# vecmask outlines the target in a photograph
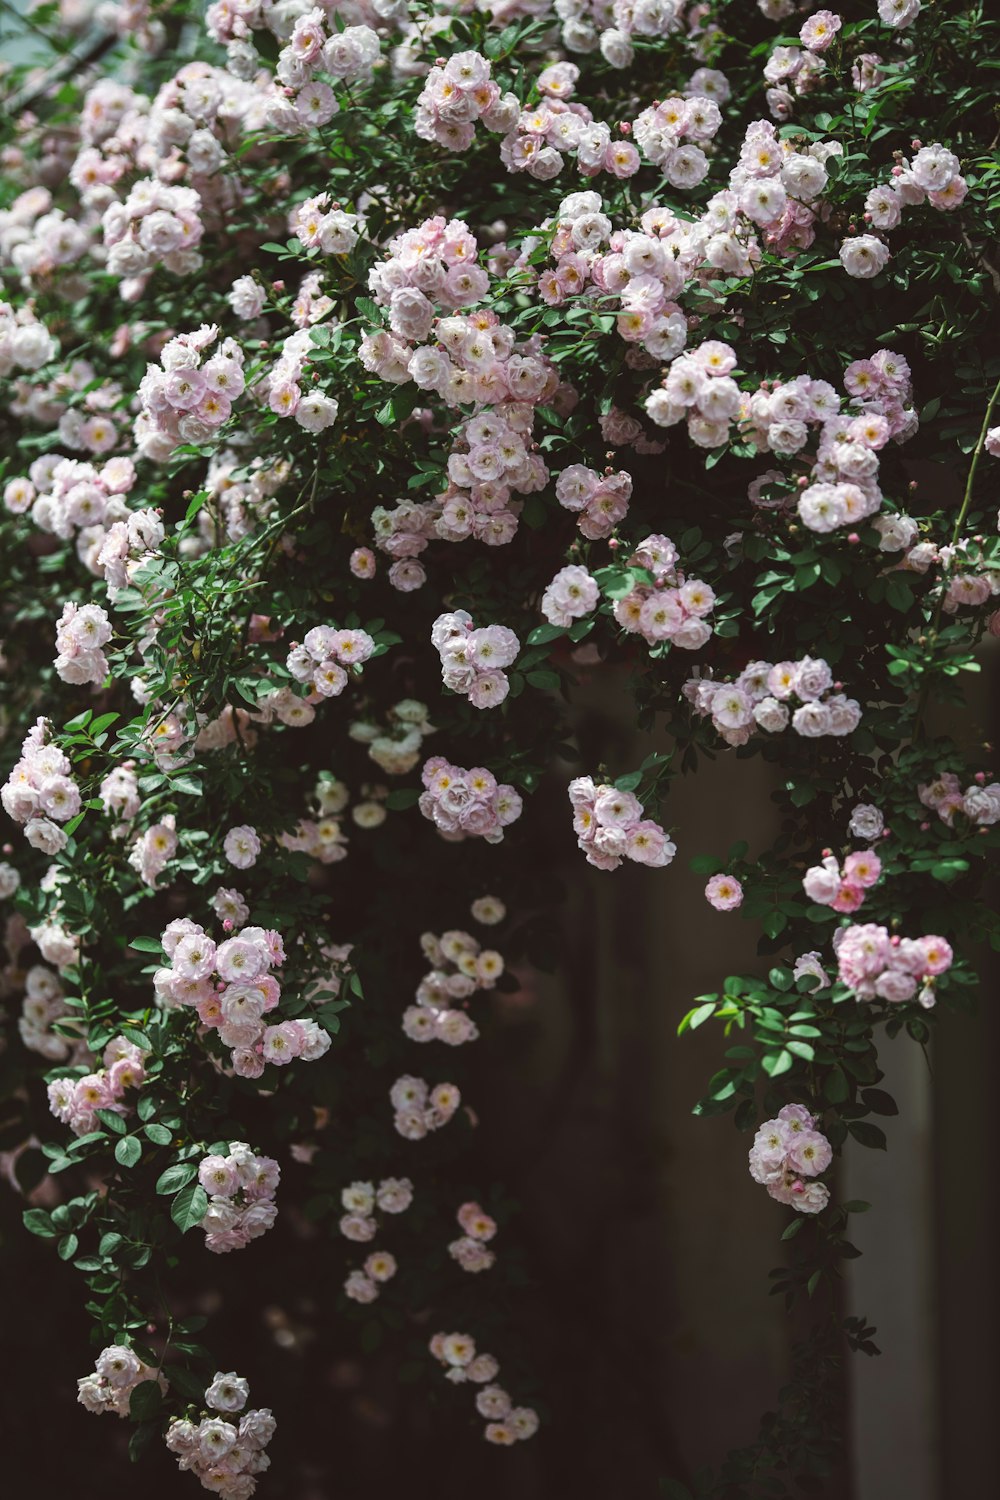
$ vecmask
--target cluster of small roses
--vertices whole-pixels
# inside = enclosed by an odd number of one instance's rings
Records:
[[[807,870],[802,881],[803,889],[811,901],[843,914],[856,912],[864,903],[866,891],[876,885],[882,874],[881,860],[873,850],[854,851],[846,856],[842,868],[830,849],[823,851],[822,863]]]
[[[147,277],[159,264],[176,275],[189,275],[200,267],[202,259],[197,247],[204,233],[199,192],[188,186],[172,185],[152,177],[136,181],[123,201],[114,201],[104,211],[102,223],[107,272],[121,280],[133,281]]]
[[[112,826],[111,835],[116,839],[126,836],[130,824],[140,811],[141,805],[135,761],[129,760],[115,767],[100,781],[98,795],[105,813],[119,820]]]
[[[12,266],[27,285],[48,275],[58,267],[72,264],[80,259],[90,244],[90,235],[59,208],[54,208],[52,194],[48,188],[38,185],[25,190],[4,210],[0,210],[0,260]]]
[[[866,1000],[881,999],[895,1004],[916,998],[924,1008],[932,1008],[936,1002],[934,981],[951,967],[953,956],[951,948],[943,938],[933,935],[911,940],[890,934],[885,927],[875,924],[852,924],[838,929],[832,940],[837,959],[839,979],[853,991],[856,998]]]
[[[358,629],[338,629],[332,626],[317,626],[307,632],[301,645],[293,643],[286,660],[286,667],[296,681],[309,687],[310,693],[305,706],[310,707],[326,698],[340,696],[349,680],[347,668],[359,667],[370,658],[375,649],[375,642],[366,631]]]
[[[501,624],[474,628],[472,617],[466,610],[459,610],[439,615],[432,626],[431,640],[440,657],[444,685],[452,691],[466,696],[471,704],[480,709],[490,708],[503,702],[509,694],[509,680],[504,669],[515,663],[521,642],[513,631]]]
[[[58,351],[58,342],[29,305],[23,305],[17,311],[8,303],[0,300],[0,376],[6,376],[16,369],[35,371],[54,359]]]
[[[347,840],[342,823],[337,815],[347,807],[350,800],[350,792],[346,785],[326,774],[320,777],[313,792],[314,810],[319,816],[300,819],[293,832],[279,833],[278,843],[291,852],[301,852],[325,865],[343,860],[348,855]]]
[[[144,1051],[120,1034],[108,1043],[102,1055],[103,1067],[76,1080],[66,1077],[57,1079],[48,1085],[47,1093],[50,1110],[56,1119],[65,1124],[78,1136],[89,1133],[98,1125],[97,1110],[105,1110],[124,1117],[129,1106],[124,1102],[126,1090],[140,1088],[145,1078]]]
[[[235,339],[224,339],[214,354],[204,357],[218,339],[219,331],[215,325],[202,325],[198,330],[170,339],[161,350],[160,365],[149,365],[139,387],[141,409],[134,422],[133,434],[138,454],[157,462],[165,462],[180,443],[199,444],[209,441],[230,416],[233,403],[244,391],[244,353]]]
[[[883,499],[878,484],[879,452],[891,438],[903,443],[917,431],[908,363],[894,351],[879,349],[871,358],[854,361],[845,371],[844,384],[856,410],[841,412],[841,398],[830,384],[803,376],[770,388],[764,385],[748,399],[747,422],[740,434],[759,451],[772,451],[781,456],[800,453],[810,441],[810,428],[818,425],[817,444],[810,480],[799,480],[801,492],[797,505],[799,518],[812,531],[824,534],[878,512]],[[761,486],[783,476],[773,471],[751,484],[750,497],[757,505],[770,505],[760,494]],[[916,531],[902,538],[907,546]]]
[[[771,1197],[801,1213],[817,1214],[826,1207],[830,1196],[828,1186],[814,1180],[829,1166],[832,1159],[832,1147],[826,1137],[815,1128],[818,1118],[801,1105],[789,1103],[779,1111],[777,1118],[767,1121],[759,1128],[749,1155],[749,1171],[755,1182],[765,1186]]]
[[[267,1062],[282,1067],[297,1058],[312,1062],[325,1054],[331,1043],[330,1035],[311,1018],[265,1023],[263,1017],[277,1009],[282,991],[270,968],[284,963],[284,947],[279,933],[248,925],[217,946],[200,925],[185,917],[169,923],[160,940],[170,966],[158,969],[153,982],[159,1002],[166,1007],[193,1006],[206,1030],[216,1030],[223,1045],[232,1049],[231,1063],[239,1077],[260,1078]],[[220,891],[217,902],[226,894]]]
[[[79,812],[82,804],[80,790],[73,776],[69,758],[54,744],[45,742],[51,727],[46,719],[39,718],[22,743],[20,759],[16,762],[0,792],[0,802],[9,816],[23,827],[30,846],[48,855],[56,854],[66,847],[67,836],[59,824],[67,822]]]
[[[840,16],[828,10],[820,10],[809,16],[800,29],[799,36],[802,46],[782,45],[774,47],[763,69],[764,80],[771,86],[765,91],[768,106],[774,120],[784,123],[794,115],[794,96],[802,97],[817,87],[827,67],[821,55],[833,44],[843,24]]]
[[[673,358],[686,344],[687,321],[674,300],[702,260],[700,248],[688,234],[687,225],[666,208],[652,207],[641,216],[638,230],[614,230],[599,195],[591,190],[569,194],[559,206],[549,252],[557,264],[538,278],[539,296],[551,306],[586,291],[589,279],[596,297],[618,296],[621,310],[616,319],[617,332],[626,342],[640,347],[629,351],[629,364],[649,367],[642,353],[656,360]],[[507,251],[501,259],[519,267],[526,266],[535,241],[529,240],[516,258]],[[607,254],[600,249],[607,242]]]
[[[325,192],[297,204],[288,216],[289,231],[308,249],[319,248],[323,253],[331,255],[347,255],[359,240],[359,226],[363,225],[362,217],[344,209]],[[250,278],[242,278],[233,284],[230,298],[237,315],[244,318],[257,316],[264,303],[264,289]],[[323,313],[329,310],[327,298],[321,304]],[[250,303],[251,294],[254,301],[259,298],[255,308]]]
[[[228,1155],[211,1154],[202,1159],[198,1169],[198,1181],[210,1199],[200,1226],[205,1232],[207,1249],[216,1254],[244,1248],[251,1240],[259,1238],[271,1228],[278,1215],[274,1199],[280,1176],[279,1163],[268,1157],[257,1155],[246,1142],[229,1142]]]
[[[418,1042],[437,1040],[455,1046],[477,1040],[479,1030],[465,1009],[453,1007],[454,1002],[467,1002],[476,992],[493,989],[504,970],[504,959],[495,949],[484,949],[472,935],[460,930],[450,930],[439,936],[429,932],[421,935],[421,946],[425,956],[433,966],[422,978],[416,990],[415,1003],[403,1011],[402,1028],[409,1039]]]
[[[113,631],[108,615],[102,607],[92,604],[79,605],[69,600],[64,605],[56,630],[56,647],[58,653],[53,663],[56,672],[62,681],[74,685],[90,683],[100,686],[108,675],[109,665],[103,648],[111,638]]]
[[[95,1414],[113,1413],[121,1418],[128,1417],[131,1394],[139,1384],[155,1381],[164,1394],[168,1388],[168,1381],[159,1371],[145,1364],[131,1348],[123,1345],[112,1345],[104,1348],[96,1359],[94,1372],[77,1380],[78,1394],[77,1400],[88,1411]]]
[[[361,1269],[356,1268],[349,1273],[344,1283],[344,1293],[348,1298],[361,1304],[366,1305],[376,1300],[380,1293],[380,1287],[396,1275],[398,1267],[395,1257],[388,1251],[373,1251],[366,1258]]]
[[[445,757],[437,756],[426,760],[422,770],[423,791],[418,804],[423,816],[434,823],[442,837],[449,841],[459,841],[469,837],[482,837],[489,843],[498,843],[504,838],[504,829],[519,818],[523,807],[522,798],[510,784],[499,784],[488,768],[467,769],[449,763]]]
[[[559,474],[555,488],[556,497],[563,508],[577,515],[577,524],[582,535],[591,541],[606,538],[626,515],[633,488],[631,476],[624,470],[616,472],[609,470],[603,475],[581,464],[572,464]]]
[[[495,1357],[487,1353],[477,1354],[474,1340],[466,1334],[437,1332],[429,1341],[429,1351],[444,1369],[444,1378],[455,1384],[472,1383],[482,1387],[476,1397],[476,1409],[488,1422],[484,1435],[487,1441],[499,1445],[510,1445],[519,1440],[526,1440],[537,1432],[539,1424],[537,1413],[530,1407],[515,1408],[507,1392],[494,1383],[501,1367]]]
[[[461,1205],[457,1212],[457,1221],[463,1232],[462,1236],[448,1245],[449,1254],[465,1272],[476,1273],[490,1269],[495,1262],[496,1257],[494,1252],[486,1248],[486,1243],[495,1237],[498,1225],[491,1216],[485,1213],[478,1203],[470,1201]]]
[[[546,66],[535,82],[542,102],[518,111],[501,144],[500,160],[510,173],[526,172],[537,180],[548,181],[558,175],[565,163],[565,154],[572,155],[582,176],[593,177],[605,169],[618,178],[630,178],[639,170],[641,159],[635,146],[627,139],[612,139],[611,127],[605,122],[596,120],[588,107],[580,102],[570,103],[580,71],[574,64],[563,61]]]
[[[651,867],[660,868],[670,864],[676,853],[676,847],[659,824],[644,817],[644,806],[633,793],[621,791],[611,785],[595,783],[591,777],[576,777],[569,785],[568,793],[573,810],[573,825],[580,849],[585,853],[588,863],[602,870],[615,870],[625,858]]]
[[[128,862],[147,886],[153,890],[157,889],[158,879],[176,852],[178,845],[175,814],[167,812],[161,820],[138,835],[129,852]]]
[[[53,1022],[58,1021],[65,1027],[70,1015],[64,999],[64,991],[57,975],[43,965],[34,964],[24,976],[24,994],[18,1024],[19,1033],[24,1046],[52,1062],[81,1064],[89,1054],[82,1036],[77,1036],[72,1043],[68,1037],[53,1029]]]
[[[367,746],[367,754],[386,775],[403,775],[418,765],[423,740],[435,731],[428,718],[428,706],[416,699],[402,699],[386,711],[386,723],[382,725],[367,719],[353,720],[347,729],[350,739]]]
[[[179,1469],[192,1471],[205,1488],[227,1500],[250,1500],[256,1489],[257,1477],[269,1468],[270,1460],[265,1451],[276,1429],[276,1422],[269,1408],[244,1410],[249,1397],[249,1383],[234,1372],[219,1372],[205,1392],[204,1403],[209,1410],[197,1423],[189,1418],[173,1418],[163,1439],[168,1449],[177,1456]],[[225,1419],[238,1416],[238,1422]]]
[[[158,551],[165,535],[160,513],[151,509],[129,512],[127,519],[112,520],[96,552],[96,564],[107,584],[109,601],[114,605],[119,591],[126,588],[131,582],[136,571]],[[95,537],[93,547],[98,545]]]
[[[341,1201],[346,1211],[340,1221],[340,1232],[353,1242],[367,1242],[374,1238],[378,1225],[373,1213],[376,1206],[381,1212],[395,1215],[407,1211],[413,1200],[413,1186],[409,1178],[387,1178],[376,1186],[370,1181],[354,1182],[341,1192]],[[344,1282],[344,1292],[348,1298],[362,1304],[369,1304],[378,1297],[381,1286],[392,1278],[398,1269],[395,1257],[388,1252],[375,1250],[368,1255],[362,1269],[352,1269]]]
[[[414,1194],[412,1181],[408,1178],[385,1178],[376,1185],[370,1181],[355,1181],[341,1191],[341,1203],[345,1211],[339,1222],[340,1232],[350,1241],[362,1243],[371,1242],[379,1228],[374,1209],[386,1214],[396,1215],[404,1212],[411,1206]]]
[[[628,566],[642,568],[653,575],[653,584],[639,583],[614,603],[614,618],[625,632],[641,635],[651,647],[660,647],[664,641],[683,649],[697,650],[712,636],[712,624],[708,618],[717,602],[711,586],[696,578],[686,579],[677,567],[678,553],[672,541],[664,535],[653,534],[643,539],[628,559]]]
[[[333,26],[333,18],[318,6],[297,17],[286,46],[280,52],[276,68],[277,81],[291,94],[288,110],[282,113],[281,127],[287,131],[326,125],[340,110],[332,87],[316,76],[322,74],[344,85],[369,81],[381,54],[379,38],[370,27],[354,25],[326,33],[325,26]]]
[[[68,448],[99,456],[114,449],[119,441],[118,429],[109,413],[122,404],[125,392],[120,382],[101,377],[95,365],[89,360],[73,358],[68,364],[57,365],[53,373],[46,378],[24,376],[13,382],[8,408],[11,414],[51,431],[54,425],[60,443]],[[49,462],[58,461],[58,455],[46,455]]]
[[[813,244],[818,211],[815,206],[829,182],[825,163],[832,157],[844,154],[841,143],[816,141],[797,151],[791,142],[780,140],[773,124],[761,119],[750,124],[746,130],[738,161],[729,176],[729,194],[724,200],[725,206],[762,231],[768,250],[792,256]],[[738,218],[731,227],[738,229]]]
[[[831,669],[824,660],[806,657],[797,662],[751,662],[733,683],[723,684],[709,676],[690,678],[682,690],[697,716],[710,717],[717,732],[730,745],[744,745],[757,729],[777,734],[789,726],[802,737],[841,736],[852,733],[862,719],[860,705],[840,692],[841,684],[834,681]],[[792,710],[788,700],[799,698],[800,705]]]
[[[887,232],[899,226],[905,209],[921,205],[926,202],[939,211],[949,211],[960,207],[967,194],[969,185],[962,175],[960,160],[939,142],[917,149],[911,161],[898,155],[889,183],[872,187],[865,200],[865,221],[878,231]]]
[[[322,432],[336,421],[339,411],[339,402],[315,387],[305,394],[302,389],[307,365],[316,351],[310,327],[303,327],[283,340],[279,357],[253,388],[254,398],[278,416],[292,418],[299,427],[313,434]],[[314,304],[309,311],[319,317],[325,309]],[[310,314],[304,308],[300,310],[306,318]]]
[[[963,814],[972,825],[991,826],[1000,822],[1000,782],[987,783],[985,773],[978,773],[972,783],[962,792],[960,778],[952,772],[941,772],[933,782],[918,786],[918,796],[923,805],[936,812],[941,820],[951,827],[956,814]]]
[[[684,189],[695,186],[703,180],[708,171],[708,158],[699,143],[712,141],[722,124],[722,115],[717,102],[705,96],[692,95],[686,98],[671,97],[643,110],[632,124],[632,136],[647,161],[659,167],[672,187]]]
[[[446,60],[440,57],[429,72],[416,103],[413,128],[418,137],[456,152],[466,151],[475,139],[475,125],[479,122],[491,133],[505,134],[513,129],[520,114],[520,103],[512,93],[504,94],[491,78],[491,63],[478,52],[470,50],[456,53]]]
[[[583,566],[569,564],[558,572],[544,590],[540,604],[541,612],[550,624],[566,628],[596,608],[600,598],[600,591],[596,580]]]
[[[199,552],[208,552],[218,545],[221,535],[230,541],[237,541],[253,532],[257,523],[267,517],[272,510],[271,501],[291,473],[291,465],[286,459],[266,460],[258,456],[249,460],[235,449],[223,449],[210,459],[203,487],[209,502],[198,512]],[[188,540],[193,552],[193,539]]]
[[[579,53],[592,53],[597,47],[610,66],[621,69],[630,66],[634,55],[633,35],[646,39],[671,35],[683,29],[686,20],[694,33],[699,20],[693,11],[687,19],[681,7],[660,0],[597,0],[555,0],[554,9],[562,23],[561,38],[567,49]],[[534,6],[525,5],[525,12],[534,12]]]
[[[703,447],[718,447],[729,440],[731,424],[737,421],[742,412],[743,398],[739,387],[729,372],[736,368],[737,358],[732,346],[710,339],[696,348],[673,358],[662,384],[645,398],[644,408],[650,419],[659,427],[670,427],[684,420],[691,440]]]
[[[404,1075],[395,1081],[390,1091],[390,1099],[395,1111],[394,1126],[398,1133],[406,1139],[413,1141],[423,1139],[428,1133],[447,1124],[461,1104],[461,1095],[457,1086],[446,1082],[431,1088],[424,1079],[410,1075]]]

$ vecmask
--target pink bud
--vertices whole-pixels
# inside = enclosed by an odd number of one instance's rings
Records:
[[[857,545],[860,541],[860,537],[858,533],[852,532],[847,535],[847,540],[850,545]]]

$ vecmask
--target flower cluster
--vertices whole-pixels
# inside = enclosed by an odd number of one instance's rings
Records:
[[[707,175],[709,163],[701,144],[711,141],[721,127],[722,115],[717,102],[703,95],[694,94],[686,98],[672,97],[643,110],[632,124],[632,137],[648,162],[661,168],[666,181],[673,187],[682,189],[696,186]]]
[[[60,1077],[49,1084],[47,1092],[50,1110],[57,1120],[65,1124],[79,1137],[90,1132],[98,1125],[97,1110],[104,1110],[124,1117],[128,1108],[125,1097],[127,1091],[141,1086],[145,1078],[145,1052],[121,1034],[109,1041],[103,1052],[102,1067],[75,1080],[69,1077]]]
[[[368,755],[386,775],[403,775],[418,765],[423,740],[435,730],[430,722],[428,705],[414,699],[404,699],[387,709],[385,725],[367,719],[353,720],[348,728],[349,738],[366,745]]]
[[[398,1133],[408,1140],[421,1140],[430,1132],[448,1123],[461,1103],[461,1094],[456,1086],[446,1082],[431,1088],[422,1078],[404,1075],[395,1081],[390,1091],[390,1099],[395,1111],[394,1126]]]
[[[274,1199],[280,1176],[279,1164],[269,1157],[258,1155],[245,1142],[229,1142],[228,1155],[211,1154],[203,1158],[198,1168],[198,1182],[209,1196],[209,1202],[200,1226],[205,1232],[207,1249],[219,1254],[242,1248],[272,1227],[277,1215]]]
[[[854,851],[846,856],[842,867],[830,850],[824,850],[822,863],[808,869],[802,880],[803,889],[812,902],[827,906],[840,913],[854,913],[864,903],[866,891],[878,883],[882,870],[881,861],[873,850]]]
[[[375,1184],[370,1181],[355,1181],[341,1191],[341,1203],[345,1211],[339,1222],[340,1232],[351,1241],[365,1243],[371,1241],[377,1232],[378,1224],[375,1214],[376,1207],[381,1213],[393,1215],[405,1212],[413,1202],[413,1184],[409,1178],[386,1178]]]
[[[508,696],[509,680],[503,669],[513,664],[520,649],[520,641],[513,631],[501,624],[475,628],[471,616],[465,609],[439,615],[432,626],[431,641],[440,654],[443,684],[452,691],[465,694],[473,706],[482,709],[498,705]]]
[[[1000,783],[994,781],[987,784],[985,775],[981,773],[962,792],[960,778],[952,772],[940,772],[934,781],[918,786],[919,801],[926,807],[936,812],[941,821],[951,826],[957,813],[962,815],[972,824],[985,827],[1000,823]]]
[[[130,1347],[123,1345],[110,1345],[102,1350],[95,1362],[94,1372],[77,1380],[78,1401],[86,1410],[96,1414],[113,1413],[120,1417],[128,1417],[131,1396],[136,1387],[147,1382],[156,1382],[162,1392],[166,1392],[169,1383],[161,1373],[144,1363]]]
[[[427,932],[421,936],[421,945],[425,956],[434,967],[422,977],[416,991],[416,1003],[403,1011],[402,1026],[407,1037],[416,1042],[439,1040],[454,1046],[475,1040],[480,1032],[464,1008],[455,1008],[455,1002],[466,1002],[476,992],[493,988],[504,970],[503,957],[495,949],[483,949],[476,939],[464,931],[450,930],[440,936]]]
[[[276,1422],[269,1408],[245,1410],[249,1395],[248,1382],[233,1372],[218,1372],[204,1394],[204,1404],[208,1409],[197,1423],[189,1417],[172,1419],[165,1435],[166,1447],[177,1456],[179,1469],[192,1471],[205,1488],[227,1500],[248,1500],[256,1490],[257,1477],[269,1468],[270,1460],[265,1451],[276,1429]]]
[[[904,210],[927,202],[938,211],[952,211],[962,204],[968,192],[968,183],[962,175],[960,161],[954,153],[938,143],[919,148],[911,160],[902,157],[893,165],[890,183],[873,187],[865,199],[865,218],[876,230],[885,231],[895,229],[902,221]]]
[[[730,745],[744,745],[757,729],[777,734],[789,726],[803,737],[842,736],[852,733],[861,720],[860,704],[842,694],[826,661],[806,656],[799,661],[750,663],[733,682],[724,684],[708,676],[692,678],[684,686],[683,692],[698,716],[709,717],[718,733]],[[799,707],[790,707],[793,700],[799,699]]]
[[[362,1269],[354,1269],[348,1275],[344,1284],[345,1295],[350,1299],[362,1304],[369,1304],[378,1298],[381,1286],[395,1276],[398,1266],[395,1257],[389,1252],[375,1250],[366,1257]]]
[[[757,1132],[749,1156],[749,1169],[753,1180],[766,1187],[770,1196],[802,1213],[817,1214],[826,1207],[830,1196],[827,1186],[814,1180],[829,1166],[832,1159],[832,1147],[826,1137],[815,1128],[818,1118],[800,1104],[790,1104],[783,1107],[776,1118],[765,1122]]]
[[[145,178],[135,183],[123,201],[113,201],[104,212],[102,222],[107,271],[118,279],[134,284],[160,264],[176,275],[186,275],[200,268],[201,257],[197,248],[204,233],[199,193],[189,186],[172,185],[154,178]]]
[[[476,1396],[476,1407],[479,1414],[488,1421],[484,1436],[487,1441],[499,1445],[510,1445],[519,1440],[526,1440],[537,1432],[539,1424],[537,1413],[530,1407],[515,1407],[508,1393],[495,1383],[500,1367],[495,1357],[487,1353],[477,1353],[474,1340],[466,1334],[437,1332],[431,1339],[429,1345],[430,1352],[443,1368],[445,1378],[454,1384],[472,1383],[481,1387]]]
[[[24,1046],[53,1062],[64,1063],[70,1058],[72,1051],[80,1055],[74,1057],[74,1062],[83,1062],[87,1049],[82,1037],[78,1037],[72,1047],[68,1037],[54,1030],[52,1023],[58,1020],[65,1030],[70,1013],[65,1003],[64,990],[57,975],[43,965],[35,964],[30,967],[24,977],[24,995],[18,1023],[18,1030]],[[4,883],[0,878],[0,893],[3,893]]]
[[[614,870],[627,858],[650,867],[661,868],[671,863],[676,852],[676,847],[659,824],[644,817],[644,806],[634,794],[586,777],[576,777],[570,784],[568,793],[573,810],[573,825],[580,849],[585,853],[588,863],[602,870]]]
[[[614,617],[620,627],[628,633],[641,635],[652,648],[662,647],[665,642],[680,648],[694,650],[704,645],[712,635],[710,616],[716,604],[715,593],[708,584],[697,578],[687,578],[678,568],[678,551],[669,537],[653,533],[643,539],[628,559],[628,567],[641,569],[652,576],[650,580],[638,582],[614,603]]]
[[[866,1000],[881,999],[895,1004],[916,998],[925,1009],[935,1005],[934,981],[952,966],[953,954],[950,945],[942,937],[932,936],[910,939],[890,934],[885,927],[875,924],[852,924],[841,928],[834,934],[833,943],[837,958],[839,979],[853,991],[857,998]]]
[[[474,140],[476,123],[481,122],[485,129],[495,133],[506,133],[512,129],[520,114],[520,104],[513,94],[501,94],[500,88],[491,78],[491,63],[479,53],[470,50],[456,53],[446,60],[438,58],[438,64],[430,70],[416,104],[413,127],[417,136],[456,152],[466,151]]]
[[[58,351],[58,343],[29,306],[16,310],[9,304],[0,300],[0,376],[6,376],[16,369],[36,371],[53,359]]]
[[[547,181],[558,175],[564,166],[566,154],[573,156],[582,176],[592,177],[605,170],[620,178],[632,177],[641,165],[639,153],[628,139],[613,140],[610,126],[605,122],[596,120],[588,107],[581,102],[572,100],[580,70],[572,63],[562,61],[549,64],[539,75],[535,83],[542,101],[515,113],[513,96],[506,96],[504,102],[512,105],[513,122],[501,143],[500,160],[510,173],[525,172],[536,180]]]
[[[279,53],[275,76],[290,96],[287,110],[281,114],[280,125],[289,132],[326,125],[340,109],[331,86],[316,76],[323,74],[345,85],[369,80],[381,54],[380,42],[376,33],[368,25],[352,25],[340,30],[332,29],[332,16],[317,6],[297,16],[286,46]],[[330,35],[326,33],[325,26],[331,26]]]
[[[561,569],[546,587],[540,603],[541,612],[549,623],[567,629],[576,621],[595,609],[600,599],[600,591],[596,580],[583,566],[570,565]]]
[[[63,682],[75,685],[90,683],[100,686],[108,674],[108,661],[103,649],[112,636],[112,627],[106,611],[100,605],[90,604],[80,606],[70,601],[65,604],[56,628],[56,646],[58,654],[53,662],[56,672]]]
[[[465,1202],[457,1211],[457,1221],[463,1232],[462,1236],[449,1244],[448,1249],[450,1255],[465,1272],[475,1273],[490,1269],[495,1261],[495,1253],[486,1248],[486,1243],[495,1237],[497,1230],[496,1221],[475,1202]]]
[[[254,926],[242,926],[238,933],[217,945],[200,925],[187,917],[170,922],[160,938],[169,966],[158,969],[153,982],[160,1005],[169,1008],[187,1004],[196,1010],[205,1031],[216,1031],[222,1044],[231,1049],[231,1066],[240,1077],[259,1079],[268,1063],[283,1067],[297,1057],[310,1062],[322,1057],[330,1046],[331,1036],[311,1018],[266,1022],[263,1018],[276,1010],[282,990],[271,969],[284,963],[284,947],[279,933]]]
[[[45,741],[51,725],[40,717],[22,742],[20,759],[16,762],[0,792],[0,801],[7,814],[16,822],[22,824],[29,844],[47,854],[54,855],[66,847],[66,832],[58,826],[76,816],[82,805],[80,790],[73,776],[69,758],[55,745]],[[86,606],[88,612],[96,607]]]
[[[555,488],[556,498],[563,507],[577,515],[577,524],[582,534],[590,541],[606,538],[626,515],[633,487],[630,475],[626,471],[608,472],[603,476],[583,465],[573,464],[559,474]]]
[[[215,325],[202,325],[197,331],[172,338],[161,348],[159,365],[149,365],[139,387],[141,409],[134,422],[134,438],[138,454],[156,462],[165,463],[179,444],[209,443],[230,415],[233,405],[245,388],[243,351],[236,341],[227,337],[213,354],[207,354],[218,339],[219,331]]]
[[[521,797],[510,784],[499,784],[491,772],[484,768],[465,769],[451,764],[444,757],[436,756],[423,763],[422,778],[425,789],[418,802],[423,816],[434,823],[442,837],[453,842],[469,837],[482,837],[489,843],[498,843],[504,838],[504,829],[519,818],[523,805]]]
[[[341,695],[348,681],[348,669],[359,666],[369,659],[375,649],[375,642],[367,632],[357,629],[337,629],[331,626],[317,626],[307,632],[301,645],[293,643],[286,661],[286,667],[296,681],[310,688],[310,704]],[[301,719],[297,723],[308,722]]]

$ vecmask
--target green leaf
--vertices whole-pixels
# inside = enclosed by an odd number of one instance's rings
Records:
[[[633,791],[641,784],[643,777],[642,770],[628,773],[616,779],[614,784],[617,790],[628,793]]]
[[[132,1135],[122,1136],[116,1145],[114,1154],[117,1162],[124,1167],[130,1168],[137,1164],[142,1154],[142,1147],[138,1137]]]
[[[546,624],[534,628],[529,634],[526,641],[527,645],[545,644],[565,635],[565,630],[561,627],[551,624]]]
[[[792,1068],[794,1060],[791,1052],[785,1049],[775,1052],[769,1052],[764,1054],[762,1058],[762,1066],[765,1072],[772,1078],[783,1074]]]
[[[23,1211],[22,1220],[25,1228],[31,1233],[44,1238],[54,1238],[58,1232],[52,1222],[50,1214],[44,1210],[36,1208]]]
[[[63,1260],[69,1260],[75,1255],[79,1245],[78,1237],[75,1233],[71,1233],[64,1236],[60,1241],[58,1247],[58,1255]]]
[[[716,1007],[716,1001],[710,1000],[697,1006],[686,1015],[681,1022],[678,1029],[678,1034],[683,1034],[684,1031],[696,1029],[714,1014]]]
[[[131,950],[159,955],[163,953],[161,942],[157,939],[145,937],[137,937],[129,942],[128,946]]]
[[[792,977],[790,972],[786,969],[779,967],[773,967],[769,973],[769,981],[772,987],[782,992],[787,991],[792,987]]]
[[[129,1401],[129,1415],[140,1421],[152,1418],[158,1414],[164,1398],[156,1380],[148,1380],[140,1383],[132,1389]]]
[[[97,1109],[95,1114],[108,1131],[115,1135],[125,1135],[127,1128],[126,1124],[122,1116],[111,1110],[105,1109]]]
[[[884,1116],[890,1116],[899,1114],[898,1105],[891,1095],[882,1090],[874,1088],[866,1088],[861,1090],[860,1097],[872,1112]]]
[[[558,690],[561,686],[561,678],[557,672],[549,670],[534,670],[526,673],[526,680],[533,687],[550,691]]]
[[[172,1132],[162,1124],[153,1122],[145,1125],[145,1136],[153,1143],[157,1145],[169,1145],[172,1139]]]
[[[400,788],[390,792],[386,800],[386,807],[391,810],[404,810],[417,804],[421,794],[419,790],[412,788]]]
[[[192,1183],[177,1194],[171,1206],[171,1217],[182,1233],[200,1224],[205,1215],[209,1204],[208,1195],[199,1183]]]
[[[198,1168],[196,1163],[177,1163],[163,1172],[158,1179],[155,1186],[156,1193],[164,1195],[176,1192],[190,1182],[197,1174]]]
[[[713,875],[725,869],[725,862],[716,856],[708,855],[693,856],[689,862],[690,869],[697,874]]]
[[[848,1122],[848,1129],[850,1133],[860,1144],[872,1149],[887,1150],[887,1140],[884,1132],[878,1127],[866,1121],[858,1120]]]
[[[795,1236],[801,1229],[805,1221],[801,1216],[794,1220],[786,1227],[781,1236],[782,1241],[789,1240]]]

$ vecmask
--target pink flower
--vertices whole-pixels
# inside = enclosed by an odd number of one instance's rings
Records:
[[[241,825],[231,829],[225,837],[223,848],[227,860],[237,868],[244,869],[252,867],[256,862],[261,850],[261,844],[255,829],[249,825]]]
[[[741,883],[734,877],[724,874],[717,874],[709,880],[705,888],[705,897],[716,910],[729,911],[740,906],[743,900],[743,889]]]

